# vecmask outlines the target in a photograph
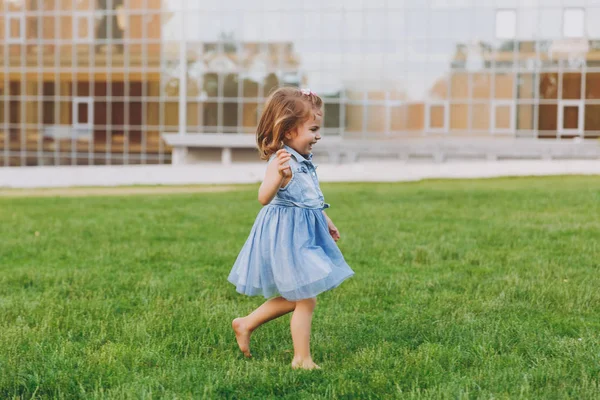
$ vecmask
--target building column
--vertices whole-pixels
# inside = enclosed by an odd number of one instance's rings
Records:
[[[172,152],[172,165],[185,165],[187,162],[188,147],[173,147]]]
[[[232,153],[231,148],[224,147],[222,150],[221,160],[223,165],[230,165],[232,162]]]

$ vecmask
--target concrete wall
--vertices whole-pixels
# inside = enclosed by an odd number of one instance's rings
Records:
[[[113,166],[91,167],[79,166],[57,167],[12,167],[0,169],[0,188],[36,188],[96,186],[149,185],[227,184],[258,183],[264,178],[265,163],[238,164],[234,163],[228,166],[213,164],[174,166],[167,165],[147,166]],[[490,162],[481,161],[437,163],[410,163],[391,161],[366,162],[342,165],[336,164],[319,164],[318,173],[321,182],[388,182],[411,181],[434,178],[483,178],[507,176],[580,175],[600,175],[600,163],[596,161],[539,161],[512,161]]]

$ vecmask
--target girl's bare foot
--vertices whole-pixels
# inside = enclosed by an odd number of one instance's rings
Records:
[[[236,339],[239,347],[245,357],[251,357],[250,348],[249,349],[250,342],[250,338],[251,332],[244,323],[244,318],[237,318],[232,321],[232,327],[235,333]]]
[[[295,369],[304,369],[306,370],[321,369],[318,365],[313,362],[312,359],[298,359],[294,358],[292,362],[292,368]]]

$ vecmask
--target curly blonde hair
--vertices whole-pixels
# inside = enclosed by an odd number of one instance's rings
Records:
[[[292,131],[307,121],[309,118],[323,115],[322,110],[323,102],[321,98],[311,91],[307,90],[302,90],[295,87],[281,87],[274,91],[267,100],[264,109],[257,127],[256,135],[257,145],[262,160],[268,160],[270,156],[283,147],[283,141],[286,133]]]

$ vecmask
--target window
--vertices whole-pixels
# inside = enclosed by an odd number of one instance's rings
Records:
[[[589,38],[596,40],[600,39],[600,24],[598,23],[600,16],[600,8],[594,8],[590,7],[586,10],[587,22],[587,33]]]
[[[516,10],[497,10],[496,15],[496,38],[501,39],[514,39],[516,35]]]
[[[25,38],[25,17],[24,13],[18,12],[9,12],[6,14],[5,35],[8,43],[21,43]]]
[[[97,36],[99,39],[110,40],[118,40],[123,39],[124,33],[124,26],[119,24],[119,17],[123,23],[121,7],[123,7],[123,0],[114,0],[110,1],[106,0],[98,0],[98,7],[100,18],[97,27]],[[108,8],[112,3],[112,9]]]
[[[87,139],[91,138],[93,127],[93,117],[94,113],[93,108],[94,103],[92,97],[74,97],[72,105],[73,124],[73,136],[79,139]]]
[[[87,127],[92,125],[92,117],[93,101],[91,97],[75,97],[73,100],[73,126],[78,127]]]
[[[538,22],[539,23],[537,36],[542,40],[546,40],[557,39],[561,37],[561,27],[562,13],[560,9],[550,8],[552,9],[540,9],[540,16]]]
[[[93,21],[91,12],[76,12],[73,16],[73,41],[76,43],[92,43],[94,38],[93,37]]]
[[[584,13],[583,9],[577,8],[566,8],[563,13],[563,36],[566,38],[580,38],[584,36],[585,29],[584,28]]]

